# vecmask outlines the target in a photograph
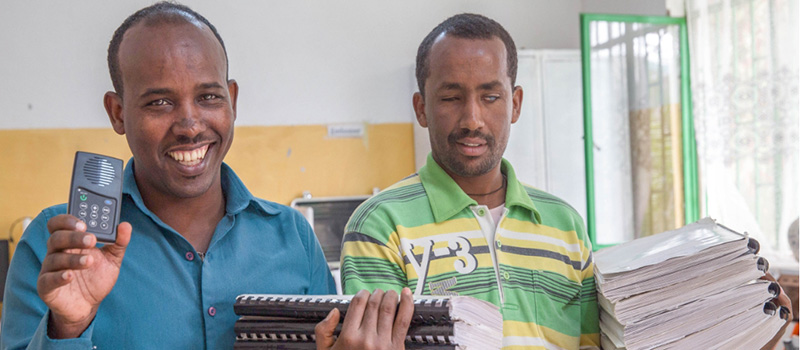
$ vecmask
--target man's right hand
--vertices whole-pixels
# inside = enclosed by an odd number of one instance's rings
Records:
[[[117,230],[117,239],[115,244],[107,244],[101,248],[96,247],[97,241],[94,235],[86,232],[86,224],[72,215],[62,214],[50,219],[47,224],[50,235],[47,244],[47,251],[37,283],[38,294],[50,310],[48,336],[55,339],[76,338],[84,332],[94,318],[100,303],[110,292],[117,281],[123,257],[131,236],[132,226],[126,222],[119,224]]]
[[[385,293],[378,288],[371,294],[365,290],[360,291],[352,298],[338,338],[334,343],[334,331],[339,322],[340,316],[337,309],[333,309],[324,320],[317,324],[315,331],[317,350],[357,349],[364,350],[404,350],[406,337],[414,311],[414,301],[410,289],[406,287],[402,291],[398,301],[398,294],[392,290]]]

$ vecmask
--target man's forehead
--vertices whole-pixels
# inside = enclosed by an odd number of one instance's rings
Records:
[[[209,27],[199,22],[179,21],[168,21],[170,22],[146,23],[138,23],[129,29],[125,34],[119,48],[119,64],[124,79],[126,69],[133,67],[141,67],[146,64],[157,62],[161,64],[167,64],[180,52],[190,52],[195,55],[197,60],[205,59],[210,62],[215,61],[224,75],[226,67],[224,50]]]
[[[205,41],[209,43],[216,43],[216,45],[209,45],[208,48],[218,46],[221,53],[223,49],[210,29],[201,22],[184,20],[182,21],[161,21],[157,22],[149,21],[143,21],[131,27],[124,35],[120,45],[120,52],[129,51],[135,51],[141,49],[141,45],[148,46],[154,46],[158,44],[169,46],[173,45],[178,42],[186,42],[191,40],[198,41]],[[126,52],[129,54],[133,52]]]
[[[450,55],[462,55],[482,53],[487,53],[505,60],[507,54],[505,45],[500,38],[496,37],[486,38],[465,38],[448,35],[444,33],[436,38],[431,48],[429,59],[439,56]]]
[[[483,39],[474,39],[444,36],[439,38],[432,48],[428,61],[430,72],[426,83],[435,83],[434,89],[445,88],[459,82],[449,80],[467,76],[482,77],[480,84],[494,83],[507,80],[507,55],[504,44],[499,38]],[[434,78],[435,82],[429,78]]]
[[[190,23],[197,26],[198,28],[204,26],[204,23],[190,13],[176,8],[171,9],[167,9],[151,15],[141,20],[140,23],[151,26],[170,23],[173,24]]]

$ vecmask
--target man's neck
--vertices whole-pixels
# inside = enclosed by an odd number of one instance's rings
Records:
[[[179,198],[156,191],[141,191],[142,196],[145,206],[165,223],[180,234],[199,252],[206,252],[218,224],[225,214],[226,201],[220,183],[215,183],[201,196],[190,198]]]
[[[490,208],[494,208],[504,203],[506,194],[507,182],[501,171],[500,163],[497,166],[485,174],[471,177],[463,177],[452,173],[444,167],[442,167],[453,179],[465,193],[478,202],[479,205],[485,205]]]

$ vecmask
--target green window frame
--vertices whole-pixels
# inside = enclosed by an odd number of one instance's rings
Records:
[[[684,224],[693,222],[698,220],[700,215],[699,207],[697,161],[697,152],[695,138],[690,82],[689,48],[687,27],[685,18],[650,16],[618,15],[611,14],[580,14],[583,93],[584,129],[584,142],[586,174],[587,212],[587,229],[594,251],[611,245],[607,244],[599,245],[597,239],[595,210],[594,143],[592,123],[591,62],[590,22],[598,21],[653,24],[658,25],[679,25],[681,83],[680,89],[683,169],[684,211]]]

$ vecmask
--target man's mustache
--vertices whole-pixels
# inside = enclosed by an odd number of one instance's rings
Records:
[[[455,143],[459,140],[465,138],[479,138],[484,140],[488,146],[493,146],[495,142],[494,137],[490,135],[483,133],[478,130],[460,129],[459,130],[452,132],[448,135],[448,143]]]
[[[202,133],[190,138],[190,137],[183,135],[178,135],[175,141],[175,145],[190,145],[202,143],[206,142],[210,143],[214,142],[218,139],[213,135],[209,133]]]

